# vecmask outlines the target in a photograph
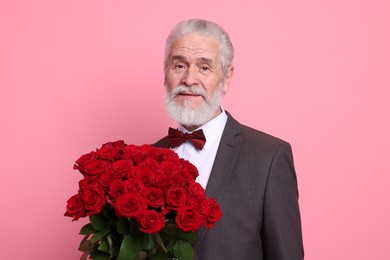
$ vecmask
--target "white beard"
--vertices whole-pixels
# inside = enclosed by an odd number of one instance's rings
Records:
[[[208,101],[207,99],[205,90],[202,88],[194,86],[189,87],[187,86],[179,86],[170,92],[166,88],[165,103],[165,107],[168,114],[171,118],[179,123],[184,126],[200,126],[206,123],[211,120],[216,113],[220,106],[222,94],[222,90],[223,84],[221,83],[218,88]],[[202,96],[205,102],[200,108],[191,108],[191,100],[186,100],[182,105],[177,103],[176,98],[179,93],[189,91],[192,93]]]

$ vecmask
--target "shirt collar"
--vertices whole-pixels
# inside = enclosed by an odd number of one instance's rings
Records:
[[[203,149],[207,149],[213,142],[213,141],[221,136],[224,128],[227,121],[227,115],[224,109],[221,107],[222,111],[218,116],[201,126],[195,130],[194,131],[201,129],[202,129],[204,134],[206,138],[206,143]],[[179,125],[178,129],[184,133],[191,133],[191,131],[189,131],[181,125]]]

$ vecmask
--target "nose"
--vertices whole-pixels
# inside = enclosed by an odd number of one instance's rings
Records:
[[[183,77],[182,82],[183,84],[187,86],[198,85],[199,83],[198,72],[194,67],[189,67]]]

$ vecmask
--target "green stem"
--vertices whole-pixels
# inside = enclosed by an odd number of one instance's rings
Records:
[[[158,232],[155,236],[155,240],[158,245],[163,249],[164,253],[167,253],[168,251],[165,246],[163,241],[159,233]]]

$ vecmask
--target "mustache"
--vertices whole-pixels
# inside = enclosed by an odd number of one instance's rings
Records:
[[[177,95],[189,93],[202,96],[205,100],[206,96],[206,91],[202,88],[194,86],[187,86],[181,85],[172,90],[171,95],[172,97],[176,97]]]

